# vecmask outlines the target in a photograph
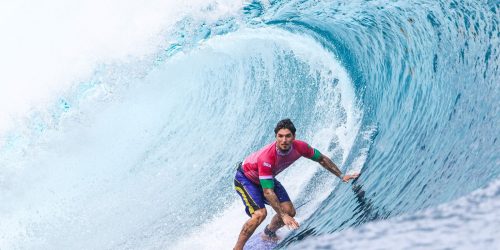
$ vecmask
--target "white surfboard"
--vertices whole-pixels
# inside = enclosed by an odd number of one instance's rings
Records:
[[[264,234],[263,230],[262,232],[254,233],[246,243],[244,249],[245,250],[270,250],[274,248],[278,245],[279,242],[272,241],[263,239],[262,235]],[[279,235],[277,236],[281,239],[282,239]]]

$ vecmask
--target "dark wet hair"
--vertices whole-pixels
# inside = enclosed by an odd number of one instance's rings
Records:
[[[276,135],[280,129],[289,129],[294,136],[295,136],[296,129],[294,125],[291,120],[287,118],[288,119],[284,119],[278,122],[274,130],[275,134]]]

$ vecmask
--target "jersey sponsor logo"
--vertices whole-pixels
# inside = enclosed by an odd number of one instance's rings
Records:
[[[271,168],[271,164],[266,162],[265,163],[264,161],[263,166],[270,168]]]
[[[258,177],[260,178],[258,179],[273,179],[273,176],[271,175],[263,175]]]

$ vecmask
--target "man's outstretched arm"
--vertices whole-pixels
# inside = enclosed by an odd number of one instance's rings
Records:
[[[360,174],[346,175],[342,175],[342,173],[339,169],[333,162],[330,158],[322,154],[321,155],[318,159],[317,162],[326,169],[338,177],[342,179],[343,182],[347,182],[351,179],[355,179],[360,176],[358,175]]]

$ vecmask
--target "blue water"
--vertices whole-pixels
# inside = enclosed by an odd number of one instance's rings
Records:
[[[279,248],[340,249],[353,248],[435,249],[439,248],[494,249],[500,246],[498,211],[500,162],[498,141],[500,96],[499,47],[499,3],[495,1],[300,1],[254,1],[246,3],[237,13],[213,19],[188,14],[164,35],[166,42],[153,57],[97,66],[91,78],[77,83],[62,96],[5,136],[6,141],[0,149],[0,249],[226,249],[232,247],[246,215],[231,185],[234,173],[233,164],[273,139],[272,129],[277,120],[290,116],[298,128],[297,135],[328,155],[346,172],[362,171],[361,177],[353,184],[343,184],[312,162],[302,159],[279,177],[298,207],[299,230],[278,232],[285,237]],[[208,15],[213,10],[210,6],[202,10]]]

